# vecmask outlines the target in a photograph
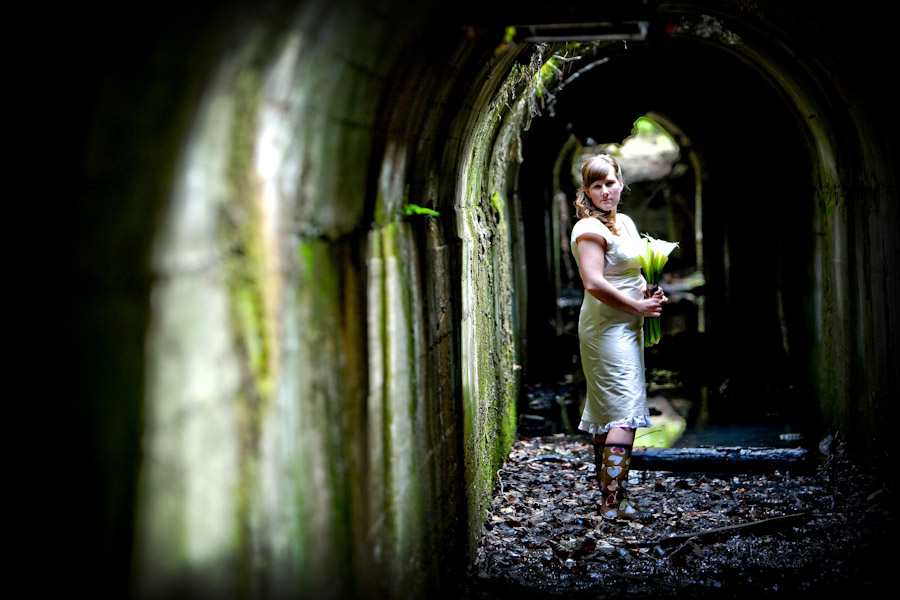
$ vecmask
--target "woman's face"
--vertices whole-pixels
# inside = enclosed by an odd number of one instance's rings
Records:
[[[606,177],[596,180],[589,186],[587,191],[595,207],[604,212],[611,212],[617,207],[623,186],[621,181],[616,178],[615,172],[611,171]]]

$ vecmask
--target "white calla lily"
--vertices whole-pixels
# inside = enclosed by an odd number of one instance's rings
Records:
[[[663,268],[667,262],[669,255],[679,246],[678,242],[670,242],[654,238],[645,233],[639,257],[645,278],[650,286],[658,285]],[[659,342],[661,331],[658,317],[645,317],[644,328],[645,346],[651,346]]]

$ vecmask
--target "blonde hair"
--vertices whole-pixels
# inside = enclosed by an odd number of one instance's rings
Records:
[[[579,219],[591,217],[599,219],[614,235],[618,233],[616,225],[616,208],[608,213],[600,211],[593,203],[588,195],[587,190],[595,181],[607,178],[612,171],[618,180],[623,183],[623,188],[627,189],[624,182],[620,166],[614,157],[606,154],[600,154],[587,159],[582,166],[582,185],[577,191],[574,205],[576,209],[576,217]]]

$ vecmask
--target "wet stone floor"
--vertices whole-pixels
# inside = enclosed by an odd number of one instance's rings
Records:
[[[464,595],[471,599],[516,598],[690,598],[831,597],[877,591],[891,579],[897,552],[897,520],[887,492],[874,476],[855,464],[839,442],[832,445],[833,453],[808,473],[726,474],[631,471],[629,495],[645,514],[639,522],[604,521],[598,514],[599,495],[595,477],[593,451],[588,437],[560,435],[518,439],[500,474]]]

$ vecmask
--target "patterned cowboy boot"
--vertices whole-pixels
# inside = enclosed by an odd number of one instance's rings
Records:
[[[598,462],[601,497],[601,503],[600,514],[607,519],[622,519],[633,520],[638,517],[637,511],[628,501],[625,489],[629,470],[632,446],[619,444],[605,444],[603,448],[602,459]]]

